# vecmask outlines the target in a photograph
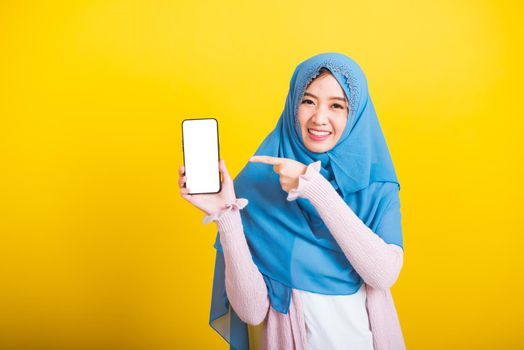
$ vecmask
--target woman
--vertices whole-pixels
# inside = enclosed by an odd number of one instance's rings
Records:
[[[222,159],[219,163],[223,179],[222,192],[210,195],[189,195],[185,184],[184,167],[180,168],[180,184],[182,197],[205,212],[204,223],[217,222],[218,231],[215,246],[217,250],[210,319],[210,325],[230,343],[232,349],[250,349],[248,325],[263,325],[262,349],[405,349],[405,344],[390,289],[399,275],[403,262],[403,246],[399,194],[400,188],[391,158],[368,91],[366,78],[361,69],[351,58],[339,53],[323,53],[299,63],[292,76],[284,110],[275,128],[264,140],[246,166],[233,182]]]

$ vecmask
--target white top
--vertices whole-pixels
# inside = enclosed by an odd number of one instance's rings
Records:
[[[325,295],[299,290],[301,297],[304,314],[309,350],[373,350],[373,341],[370,329],[366,304],[366,290],[363,282],[359,290],[355,293],[351,295]]]

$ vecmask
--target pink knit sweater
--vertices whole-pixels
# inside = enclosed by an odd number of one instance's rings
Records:
[[[309,165],[305,173],[299,177],[298,187],[290,191],[287,198],[290,201],[300,197],[309,199],[317,211],[349,261],[364,281],[367,293],[366,305],[375,350],[395,350],[406,349],[390,288],[397,279],[403,264],[403,249],[395,244],[388,244],[366,226],[343,200],[327,179],[320,174],[320,160]],[[287,314],[280,313],[271,307],[266,286],[262,275],[254,263],[244,234],[240,211],[248,202],[243,198],[219,212],[205,217],[203,222],[216,221],[225,258],[225,278],[226,292],[231,305],[239,317],[248,324],[257,325],[265,321],[261,348],[273,350],[308,350],[304,316],[299,293],[293,289],[290,307]]]

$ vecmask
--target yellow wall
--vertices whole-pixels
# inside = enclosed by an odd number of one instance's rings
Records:
[[[227,349],[226,343],[208,325],[216,225],[202,225],[203,214],[179,197],[177,169],[182,163],[180,124],[184,118],[216,117],[220,124],[221,156],[226,159],[231,175],[236,176],[267,134],[273,129],[283,108],[291,74],[299,62],[319,52],[340,51],[354,58],[367,74],[370,90],[400,178],[405,248],[405,267],[392,290],[409,349],[515,349],[523,347],[522,245],[523,154],[516,149],[522,146],[523,130],[522,10],[516,1],[367,1],[353,2],[273,1],[225,3],[218,1],[1,1],[0,8],[0,349]]]

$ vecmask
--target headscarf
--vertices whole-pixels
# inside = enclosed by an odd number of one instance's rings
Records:
[[[320,172],[361,220],[387,243],[393,243],[403,248],[398,195],[400,188],[390,154],[368,91],[367,80],[362,70],[354,60],[340,53],[322,53],[301,62],[293,73],[284,109],[275,127],[258,148],[255,154],[294,159],[306,165],[321,160]],[[347,259],[315,209],[308,199],[300,197],[293,201],[287,200],[287,193],[282,189],[278,175],[270,165],[258,163],[247,163],[233,181],[237,198],[246,198],[249,203],[241,212],[243,228],[253,260],[265,279],[271,306],[277,311],[286,314],[289,308],[292,288],[328,295],[346,295],[355,293],[364,282]],[[349,107],[347,123],[341,136],[334,148],[322,153],[315,153],[305,147],[297,117],[298,108],[306,88],[324,66],[335,77],[345,93]],[[216,255],[210,317],[210,325],[230,343],[231,348],[240,350],[249,349],[248,327],[230,306],[226,293],[224,277],[225,264],[218,231],[215,243]]]

